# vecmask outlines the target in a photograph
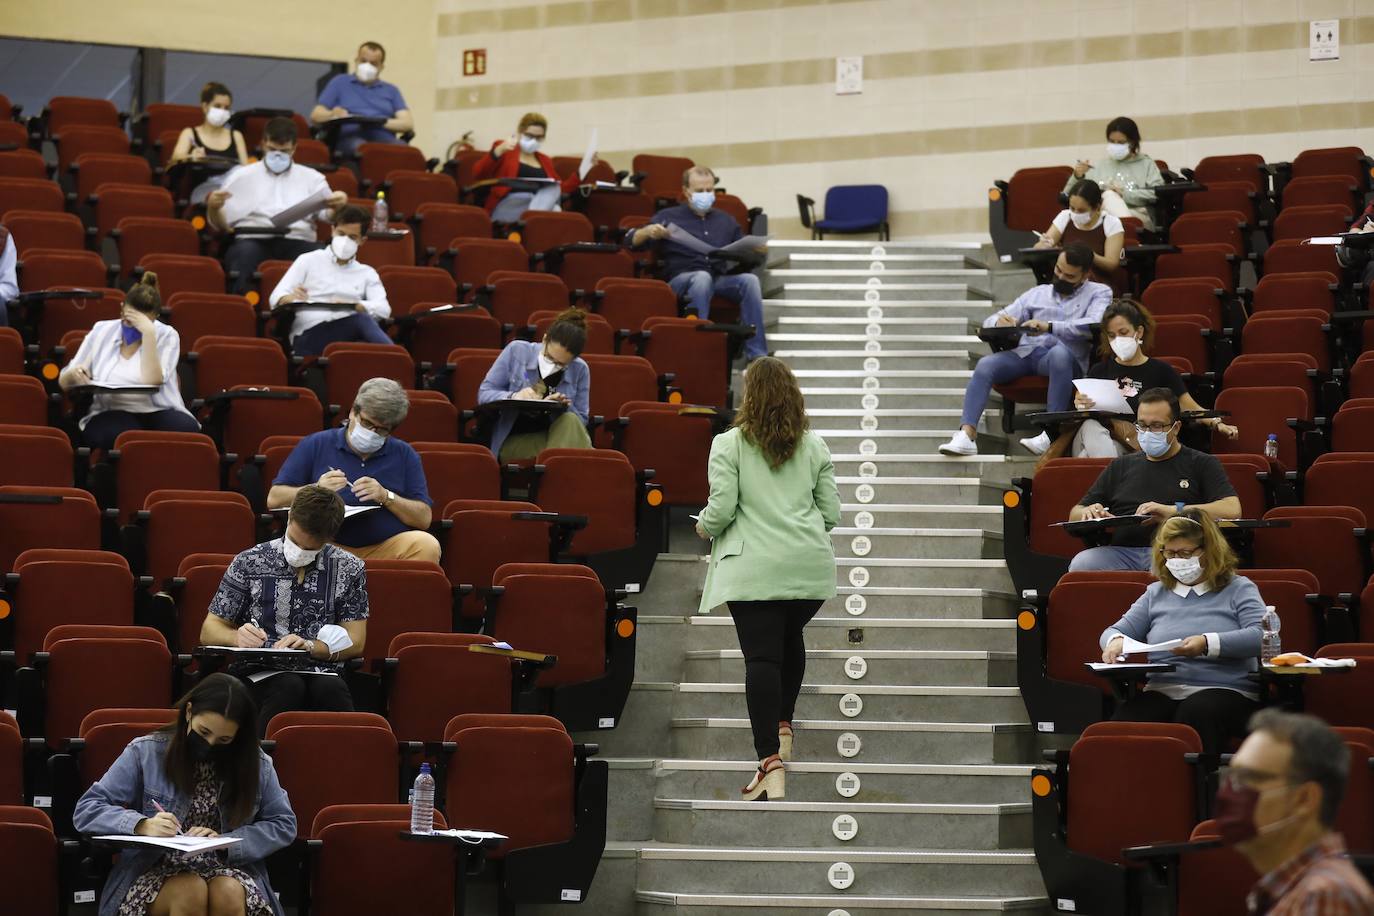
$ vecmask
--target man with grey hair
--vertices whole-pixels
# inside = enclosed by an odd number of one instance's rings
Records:
[[[408,413],[409,401],[406,391],[394,380],[373,377],[360,386],[345,426],[310,434],[296,446],[282,466],[267,496],[269,510],[289,506],[300,486],[315,483],[341,495],[350,512],[336,536],[335,543],[364,559],[415,559],[438,563],[441,553],[437,539],[426,530],[432,522],[432,505],[419,456],[409,444],[391,435]]]
[[[1224,841],[1234,845],[1262,877],[1249,894],[1249,912],[1280,916],[1367,916],[1374,913],[1374,892],[1346,855],[1342,836],[1332,830],[1344,793],[1352,754],[1342,737],[1316,717],[1283,712],[1271,708],[1255,713],[1250,722],[1251,732],[1222,774],[1215,805],[1216,825]],[[1366,765],[1367,752],[1353,755],[1360,766]]]
[[[686,202],[657,212],[650,223],[625,236],[630,248],[641,248],[656,243],[663,274],[676,294],[703,319],[708,318],[712,296],[720,295],[739,304],[742,323],[756,327],[756,333],[745,345],[746,359],[751,360],[767,354],[760,283],[753,273],[720,275],[721,265],[711,260],[703,250],[683,238],[684,234],[712,249],[722,248],[740,239],[744,234],[737,221],[728,213],[714,208],[716,177],[709,168],[694,166],[683,173],[683,196]]]

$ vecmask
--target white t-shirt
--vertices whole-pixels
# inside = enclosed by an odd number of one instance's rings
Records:
[[[391,312],[384,288],[375,269],[354,259],[340,266],[329,247],[298,256],[269,297],[269,304],[274,307],[297,286],[305,287],[311,302],[361,302],[369,315],[376,319],[390,318]],[[326,322],[347,317],[347,313],[322,309],[303,309],[296,312],[290,336],[292,340],[307,329]]]
[[[225,178],[221,190],[231,193],[222,210],[223,219],[233,228],[248,227],[270,227],[272,216],[320,192],[329,193],[328,183],[321,173],[307,166],[294,164],[282,174],[275,175],[267,170],[263,161],[234,168]],[[288,238],[314,242],[316,238],[315,227],[310,219],[301,219],[289,225]],[[318,219],[328,219],[328,210],[322,209],[317,215]]]
[[[1100,209],[1098,221],[1087,227],[1082,231],[1091,231],[1101,224],[1104,231],[1104,235],[1109,238],[1115,235],[1124,233],[1124,228],[1119,218]],[[1062,235],[1071,222],[1071,211],[1065,208],[1054,219],[1052,224]]]

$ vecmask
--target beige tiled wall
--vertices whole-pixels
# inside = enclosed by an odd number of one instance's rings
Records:
[[[1354,144],[1374,150],[1374,2],[1370,0],[699,0],[603,0],[534,3],[517,0],[439,0],[434,127],[443,143],[473,129],[483,145],[510,133],[523,111],[539,110],[551,119],[549,152],[579,156],[592,126],[599,127],[602,156],[623,169],[636,152],[682,152],[716,168],[730,190],[772,213],[775,232],[798,234],[794,194],[818,197],[833,183],[881,182],[891,189],[894,234],[985,234],[987,186],[1022,166],[1064,163],[1101,154],[1105,121],[1126,113],[1141,123],[1145,151],[1178,167],[1213,153],[1256,150],[1270,160],[1288,159],[1305,147]],[[1341,18],[1342,60],[1307,61],[1308,19]],[[843,97],[833,94],[834,56],[865,56],[864,94]],[[485,77],[461,77],[461,51],[486,47],[489,71]]]

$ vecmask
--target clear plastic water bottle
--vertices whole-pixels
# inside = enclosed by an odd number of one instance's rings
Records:
[[[389,230],[389,207],[385,198],[385,192],[379,191],[376,197],[370,231],[376,233],[380,232],[384,233]]]
[[[1262,636],[1261,658],[1263,663],[1269,664],[1275,656],[1282,654],[1280,633],[1281,623],[1279,616],[1273,606],[1266,606],[1261,620]]]
[[[415,834],[433,834],[435,783],[428,763],[422,763],[420,771],[415,780],[411,795],[411,832]]]
[[[1264,454],[1265,458],[1275,462],[1278,458],[1278,445],[1277,434],[1270,433],[1264,444]]]

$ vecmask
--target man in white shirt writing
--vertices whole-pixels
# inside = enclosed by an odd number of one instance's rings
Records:
[[[389,344],[393,343],[377,322],[390,317],[391,311],[384,288],[375,269],[357,260],[357,252],[366,241],[366,230],[370,217],[366,210],[356,205],[346,205],[336,213],[330,246],[307,252],[297,257],[270,296],[271,308],[299,303],[333,303],[353,306],[352,312],[344,309],[300,307],[296,309],[290,332],[291,347],[294,355],[318,355],[331,342],[346,341]]]
[[[323,175],[310,167],[293,164],[298,134],[295,124],[289,118],[273,118],[265,125],[263,137],[264,156],[261,161],[239,167],[230,172],[221,188],[207,195],[207,217],[211,225],[223,231],[233,230],[236,236],[224,255],[225,269],[238,272],[233,286],[236,293],[246,293],[252,284],[252,274],[264,259],[290,259],[320,247],[316,238],[315,219],[326,220],[348,201],[344,191],[331,192]],[[252,234],[251,229],[273,229],[272,217],[311,198],[319,199],[319,209],[290,223],[285,234]]]

